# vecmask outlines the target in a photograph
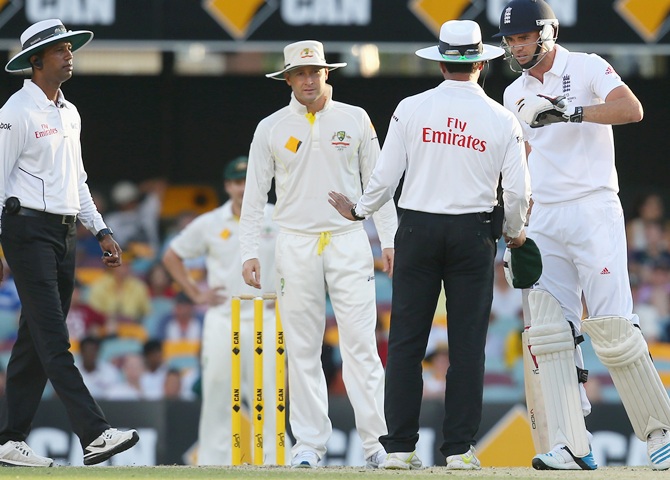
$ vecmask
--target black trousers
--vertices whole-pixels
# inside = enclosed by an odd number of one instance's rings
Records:
[[[69,336],[65,320],[70,306],[75,276],[75,224],[65,225],[52,218],[39,218],[2,214],[2,245],[7,262],[13,273],[22,306],[17,339],[13,347],[7,370],[6,397],[0,410],[0,444],[10,440],[24,441],[29,433],[48,378],[65,407],[75,434],[79,437],[82,447],[86,447],[109,426],[101,410],[89,392],[69,350]]]
[[[419,418],[423,391],[422,364],[442,284],[445,288],[450,366],[446,375],[445,412],[441,452],[446,456],[464,453],[474,444],[482,413],[485,346],[493,292],[495,245],[491,232],[490,216],[486,214],[440,215],[406,210],[401,217],[395,241],[395,255],[393,281],[393,290],[385,389],[385,412],[388,434],[379,438],[388,453],[414,451],[419,437]]]

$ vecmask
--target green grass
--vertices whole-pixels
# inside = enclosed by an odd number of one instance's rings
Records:
[[[648,480],[657,479],[663,474],[644,467],[605,467],[592,472],[535,471],[530,468],[487,468],[477,471],[456,472],[447,470],[443,467],[433,467],[418,471],[395,471],[367,470],[361,467],[329,467],[314,469],[291,469],[287,467],[207,467],[162,466],[158,467],[66,467],[44,468],[0,468],[0,478],[16,480],[68,479],[83,480],[128,479],[160,479],[199,480],[203,479],[220,480],[225,479],[261,480],[274,479],[297,480],[313,479],[322,480],[354,480],[375,478],[400,479],[419,477],[443,478],[449,480],[491,479],[496,480],[557,480],[581,478],[588,476],[590,480]]]

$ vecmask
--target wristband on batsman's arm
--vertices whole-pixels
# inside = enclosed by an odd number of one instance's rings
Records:
[[[583,107],[581,106],[577,106],[572,114],[566,115],[567,119],[570,123],[582,123],[583,119]]]

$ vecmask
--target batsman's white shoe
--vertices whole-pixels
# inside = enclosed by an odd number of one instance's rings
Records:
[[[649,435],[647,439],[647,449],[650,463],[653,469],[658,470],[667,470],[670,466],[670,436],[667,430],[656,430]]]
[[[415,470],[422,469],[423,467],[422,463],[415,451],[411,452],[398,452],[388,453],[385,459],[379,466],[380,469],[398,470]]]
[[[446,457],[446,468],[454,470],[477,470],[481,469],[481,463],[475,455],[474,447],[470,447],[470,449],[466,453],[462,454],[453,455]]]
[[[53,467],[53,460],[50,458],[39,456],[24,442],[12,441],[7,441],[6,443],[0,446],[0,465],[5,466],[40,467]]]
[[[387,455],[386,451],[384,449],[380,449],[371,456],[366,458],[366,468],[370,468],[374,469],[379,468],[380,464],[382,464],[385,459]]]
[[[114,428],[110,428],[105,431],[84,449],[84,465],[94,465],[105,461],[111,457],[128,449],[135,445],[139,441],[139,436],[136,430],[120,431]]]
[[[313,451],[309,450],[305,450],[296,454],[293,458],[291,464],[291,468],[316,468],[319,461],[319,456]]]
[[[575,457],[566,446],[558,446],[551,451],[545,454],[538,454],[532,460],[532,467],[538,470],[593,470],[597,469],[597,465],[590,450],[586,457]]]

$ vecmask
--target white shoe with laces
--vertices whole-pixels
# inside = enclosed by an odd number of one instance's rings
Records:
[[[475,451],[473,447],[470,447],[468,451],[462,454],[453,455],[446,457],[446,464],[447,469],[458,470],[477,470],[481,469],[481,463],[475,455]]]
[[[94,465],[105,461],[111,457],[128,449],[135,445],[139,441],[139,436],[136,430],[120,431],[114,428],[110,428],[105,431],[84,449],[84,465]]]
[[[667,470],[670,466],[670,436],[667,430],[656,430],[647,437],[647,450],[649,459],[652,469],[659,470]]]
[[[369,457],[366,458],[366,468],[376,469],[383,463],[387,455],[386,451],[384,449],[380,449]]]
[[[6,443],[0,446],[0,465],[5,466],[40,467],[53,467],[53,460],[50,458],[37,455],[25,442],[11,441],[7,441]]]
[[[316,452],[309,450],[305,450],[296,454],[293,458],[291,464],[291,468],[316,468],[320,459]]]
[[[388,453],[384,461],[379,466],[380,469],[397,470],[415,470],[422,469],[423,467],[422,463],[415,451],[411,452],[398,452]]]

